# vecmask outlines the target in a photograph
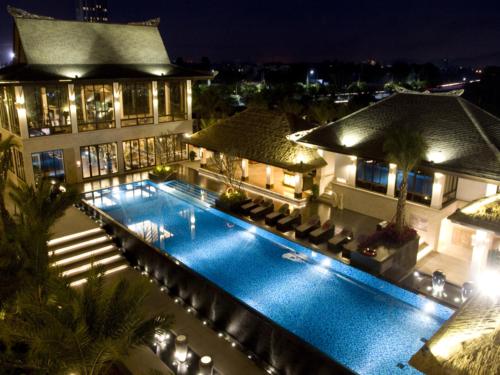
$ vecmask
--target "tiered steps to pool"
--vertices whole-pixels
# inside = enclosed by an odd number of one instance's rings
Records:
[[[71,286],[76,286],[85,283],[92,265],[96,266],[100,266],[104,274],[108,274],[120,271],[127,268],[128,264],[126,260],[121,254],[109,235],[101,228],[95,228],[83,231],[50,240],[48,243],[50,262],[51,266],[59,268],[61,275],[67,278]]]
[[[172,180],[174,181],[169,181],[165,183],[165,185],[196,199],[203,201],[210,205],[214,205],[218,195],[214,193],[200,187],[186,183],[182,181],[176,180]]]

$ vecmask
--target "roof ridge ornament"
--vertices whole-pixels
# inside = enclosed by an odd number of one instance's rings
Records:
[[[55,19],[52,17],[34,14],[26,11],[22,9],[16,8],[9,5],[7,5],[7,12],[13,17],[17,18],[32,19],[51,20]]]
[[[130,25],[147,26],[149,26],[158,27],[160,23],[160,17],[156,17],[158,18],[154,18],[147,20],[139,22],[131,22],[127,23]]]

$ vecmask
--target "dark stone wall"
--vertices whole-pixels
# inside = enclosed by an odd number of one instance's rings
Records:
[[[314,375],[351,374],[353,373],[295,335],[279,326],[257,311],[226,292],[199,274],[181,264],[177,264],[174,258],[139,239],[125,227],[115,221],[107,215],[87,205],[86,210],[91,214],[96,213],[101,217],[109,234],[116,237],[121,247],[125,249],[125,255],[132,265],[137,265],[146,270],[150,275],[169,288],[170,293],[178,296],[196,309],[198,313],[210,320],[214,328],[228,333],[242,345],[252,351],[263,361],[271,365],[283,374],[289,375],[316,374]]]

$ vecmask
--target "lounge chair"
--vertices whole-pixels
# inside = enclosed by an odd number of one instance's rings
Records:
[[[277,221],[284,217],[285,215],[289,214],[289,205],[285,203],[276,211],[270,213],[266,215],[265,220],[265,224],[271,226],[272,226],[276,225]]]
[[[301,222],[301,215],[299,210],[294,210],[291,214],[280,219],[278,221],[276,226],[277,230],[282,231],[280,232],[285,232],[292,229],[294,225],[299,225]]]
[[[314,244],[318,244],[328,240],[332,237],[335,231],[335,227],[334,223],[330,220],[326,220],[320,228],[314,230],[309,233],[309,241]]]
[[[260,219],[264,216],[270,213],[274,210],[274,205],[272,200],[270,199],[266,199],[262,204],[255,208],[250,211],[250,215],[251,219],[256,220]]]
[[[249,214],[251,210],[259,206],[262,202],[262,197],[258,197],[253,200],[252,201],[241,205],[240,208],[242,214],[247,215]]]
[[[296,238],[303,238],[307,237],[309,233],[316,229],[320,227],[320,225],[321,225],[319,216],[315,215],[311,217],[310,217],[308,221],[305,223],[300,225],[295,228],[295,234]]]
[[[353,238],[353,231],[347,228],[344,228],[340,233],[336,235],[328,241],[328,249],[334,252],[339,252],[343,250],[343,246],[347,243],[351,241]]]

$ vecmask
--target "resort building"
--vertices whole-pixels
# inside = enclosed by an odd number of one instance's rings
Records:
[[[12,64],[0,70],[0,136],[4,138],[13,135],[18,146],[14,152],[13,175],[20,180],[33,184],[39,177],[75,183],[102,177],[109,177],[126,172],[150,168],[158,163],[157,148],[169,147],[168,162],[186,160],[188,156],[185,139],[192,131],[191,108],[191,86],[194,79],[209,78],[207,74],[185,69],[172,65],[159,32],[157,20],[134,24],[97,23],[57,20],[47,17],[34,15],[9,7],[15,25],[14,42],[15,59]]]
[[[500,253],[500,229],[497,221],[488,226],[456,220],[454,213],[471,202],[481,200],[463,211],[481,210],[480,206],[490,204],[498,211],[500,175],[500,120],[458,96],[433,94],[399,93],[330,124],[313,129],[304,121],[289,122],[289,116],[249,109],[217,125],[194,134],[188,142],[201,147],[202,166],[207,164],[207,156],[214,151],[229,153],[233,150],[241,159],[245,188],[253,192],[256,188],[262,193],[267,189],[270,195],[278,194],[299,207],[305,203],[300,200],[303,191],[318,189],[321,200],[341,209],[347,209],[377,218],[390,221],[394,217],[402,175],[397,166],[388,162],[383,149],[385,131],[397,125],[407,126],[421,133],[429,146],[427,156],[409,176],[407,222],[418,231],[421,241],[418,258],[423,268],[430,273],[435,270],[436,264],[451,264],[458,275],[449,275],[452,281],[458,283],[475,278],[488,265],[498,264]],[[209,166],[199,173],[214,174],[213,168]],[[486,203],[482,197],[490,197]]]

